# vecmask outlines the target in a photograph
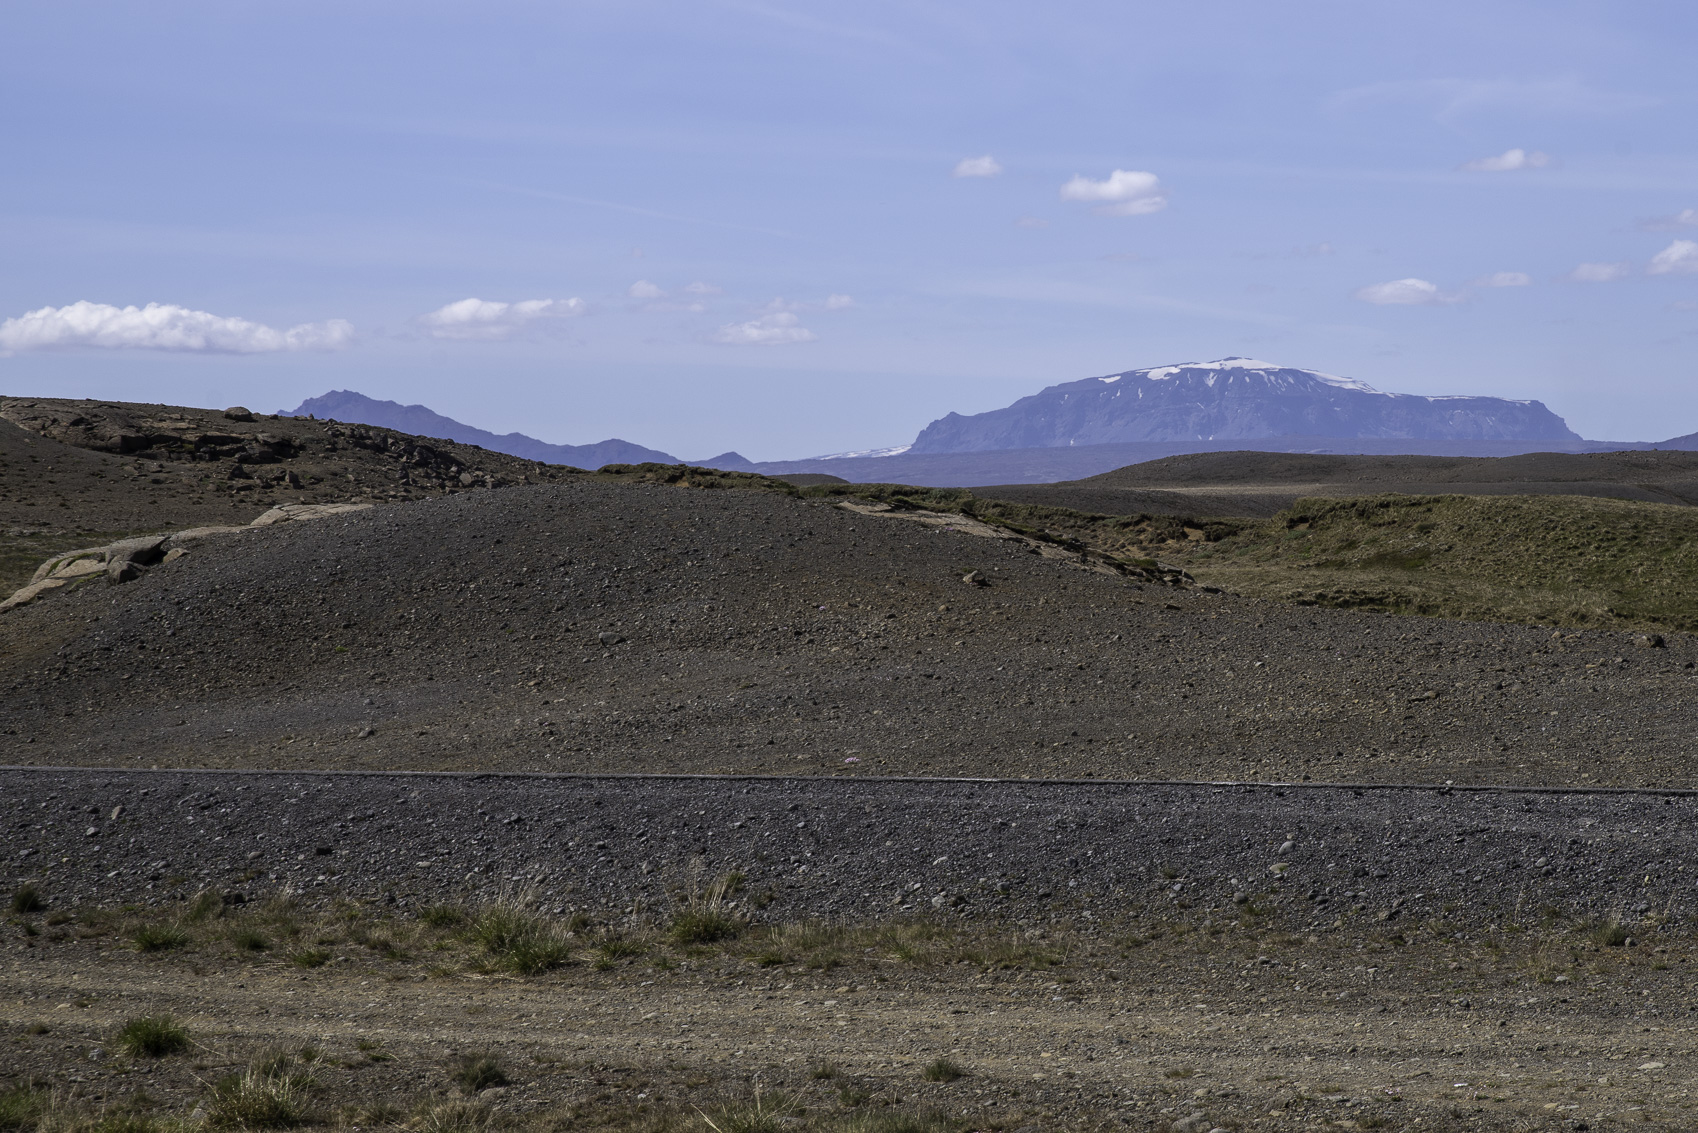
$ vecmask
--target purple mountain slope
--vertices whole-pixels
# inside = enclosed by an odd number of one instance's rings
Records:
[[[1468,396],[1438,397],[1383,393],[1360,381],[1235,357],[1217,361],[1148,368],[1054,385],[1004,408],[970,416],[951,413],[925,427],[909,450],[912,455],[1141,442],[1233,441],[1284,436],[1468,441],[1579,440],[1562,419],[1539,402]]]
[[[611,439],[588,445],[555,445],[518,433],[498,435],[438,414],[427,407],[373,399],[353,391],[334,391],[302,402],[295,410],[283,412],[288,416],[311,416],[389,428],[424,437],[440,437],[532,460],[594,470],[610,463],[679,463],[675,456],[618,439]]]

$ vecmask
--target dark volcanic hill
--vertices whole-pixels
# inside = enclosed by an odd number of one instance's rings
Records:
[[[440,437],[535,461],[592,469],[615,463],[678,463],[677,457],[616,438],[586,445],[551,444],[520,433],[498,435],[439,414],[421,404],[405,405],[392,401],[374,399],[353,391],[334,391],[306,400],[284,416],[302,417],[309,416],[376,426],[425,437]]]
[[[1552,640],[1550,628],[1378,616],[1138,583],[1032,553],[1021,543],[769,491],[687,489],[579,478],[390,504],[344,517],[268,528],[154,569],[126,586],[86,585],[0,616],[0,740],[11,763],[451,769],[891,773],[1029,776],[1667,783],[1689,779],[1698,642],[1672,635],[1666,649],[1635,649],[1627,632],[1587,631]],[[966,570],[980,570],[987,586],[963,584]]]
[[[908,451],[921,454],[1139,442],[1189,442],[1299,435],[1332,438],[1397,438],[1439,440],[1579,440],[1563,421],[1540,402],[1464,396],[1437,397],[1384,393],[1358,381],[1236,357],[1217,361],[1148,368],[1054,385],[999,410],[968,416],[952,413],[926,427]]]

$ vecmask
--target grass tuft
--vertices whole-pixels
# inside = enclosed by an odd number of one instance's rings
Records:
[[[417,1126],[419,1133],[483,1133],[490,1125],[490,1112],[487,1108],[465,1101],[453,1100],[432,1106],[424,1113]]]
[[[213,1087],[204,1105],[207,1124],[215,1128],[228,1129],[265,1130],[289,1128],[305,1123],[307,1080],[276,1066],[253,1067],[241,1074],[228,1076]]]
[[[50,1096],[46,1091],[35,1089],[27,1085],[20,1085],[0,1092],[0,1131],[33,1129],[42,1115],[46,1112],[49,1106]]]
[[[14,890],[10,903],[11,911],[16,914],[26,914],[40,911],[46,908],[46,902],[38,887],[32,883],[24,883]]]
[[[957,1064],[946,1058],[941,1057],[928,1064],[923,1068],[921,1076],[925,1081],[937,1083],[949,1083],[954,1082],[964,1077],[966,1072]]]
[[[482,946],[498,967],[522,975],[532,975],[565,965],[571,961],[571,946],[560,929],[542,918],[510,904],[500,904],[485,909],[472,920],[467,936],[474,942]]]
[[[703,1122],[716,1133],[778,1133],[789,1121],[801,1115],[801,1106],[788,1095],[778,1091],[763,1093],[757,1088],[752,1101],[724,1104],[712,1116],[702,1113]]]
[[[470,1096],[484,1090],[509,1084],[510,1079],[499,1063],[490,1054],[469,1055],[458,1062],[451,1075],[451,1079],[463,1094]]]
[[[118,1030],[115,1041],[119,1048],[133,1057],[159,1058],[186,1050],[191,1044],[189,1032],[168,1015],[132,1017]]]
[[[679,912],[672,923],[670,934],[674,942],[683,945],[706,944],[734,938],[740,934],[743,926],[741,922],[723,911],[711,909],[686,909]]]
[[[137,951],[147,953],[167,951],[185,947],[189,942],[189,934],[178,925],[165,923],[148,923],[137,927],[131,934],[130,939]]]
[[[468,918],[466,912],[457,906],[438,904],[426,908],[421,915],[421,919],[426,925],[436,928],[455,928],[465,923]]]
[[[1601,947],[1620,947],[1625,945],[1630,935],[1628,929],[1617,921],[1612,921],[1595,927],[1591,934],[1593,942]]]
[[[234,947],[242,951],[267,951],[271,946],[267,937],[262,933],[253,929],[243,929],[232,933],[229,939]]]
[[[293,952],[288,955],[288,960],[297,967],[308,969],[314,969],[324,966],[332,958],[329,952],[320,948],[305,948]]]

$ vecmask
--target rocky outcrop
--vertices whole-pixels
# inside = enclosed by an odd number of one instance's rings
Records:
[[[148,483],[172,491],[211,488],[236,498],[250,497],[270,503],[286,492],[294,503],[353,497],[415,499],[522,483],[557,482],[580,472],[578,468],[536,463],[449,440],[432,440],[366,424],[255,415],[240,407],[219,411],[160,405],[48,399],[0,398],[0,418],[34,435],[83,450],[120,458],[121,465],[102,472],[105,484],[89,485],[104,490],[119,476],[128,484]]]
[[[271,509],[247,525],[211,526],[188,529],[169,534],[133,537],[100,546],[71,551],[46,560],[37,569],[30,582],[0,604],[0,611],[25,605],[49,593],[102,576],[109,585],[133,581],[157,565],[172,562],[187,555],[199,543],[222,536],[236,535],[285,522],[303,521],[364,510],[373,505],[362,503],[284,505]]]

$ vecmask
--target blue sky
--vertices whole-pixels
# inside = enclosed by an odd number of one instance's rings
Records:
[[[83,3],[12,5],[0,81],[0,392],[278,408],[336,387],[428,406],[471,423],[576,444],[616,435],[696,459],[731,448],[763,460],[902,443],[936,415],[987,410],[1054,382],[1151,365],[1243,354],[1360,378],[1386,390],[1541,398],[1588,438],[1657,439],[1698,429],[1698,161],[1691,124],[1698,101],[1698,10],[1676,3],[1303,3],[724,2],[670,3]]]

